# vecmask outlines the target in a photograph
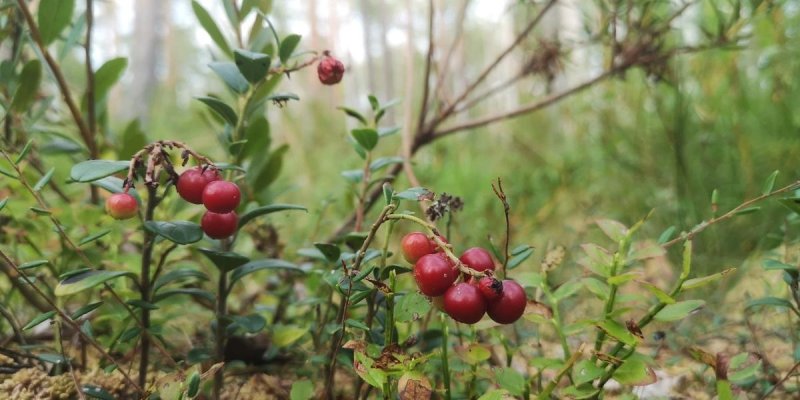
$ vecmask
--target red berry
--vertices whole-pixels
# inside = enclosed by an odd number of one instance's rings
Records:
[[[452,285],[455,281],[458,275],[458,271],[453,264],[447,257],[440,253],[423,255],[416,263],[414,267],[414,276],[417,284],[421,292],[426,295],[434,297],[443,295]]]
[[[473,324],[479,321],[483,317],[487,307],[486,302],[478,288],[468,283],[463,282],[449,288],[444,296],[444,307],[447,314],[456,321],[468,324]]]
[[[467,250],[461,255],[460,260],[463,263],[467,266],[477,271],[481,272],[486,270],[490,270],[494,271],[495,267],[494,261],[490,253],[486,250],[480,247],[474,247]]]
[[[503,291],[503,284],[498,280],[494,278],[490,277],[483,277],[478,281],[477,285],[480,291],[484,297],[487,301],[492,301],[498,298],[502,295]]]
[[[502,294],[496,299],[488,303],[488,314],[493,321],[503,324],[509,324],[515,322],[521,317],[525,310],[527,302],[525,290],[519,284],[512,280],[502,280]]]
[[[317,67],[318,77],[321,83],[328,85],[333,85],[339,83],[341,80],[345,71],[343,63],[337,59],[331,56],[329,52],[325,50],[324,55]]]
[[[221,180],[208,183],[203,191],[202,197],[202,201],[205,207],[210,211],[217,213],[227,213],[233,211],[239,204],[241,195],[238,186],[231,182]]]
[[[138,209],[138,204],[135,198],[131,195],[127,193],[116,193],[107,198],[105,205],[107,213],[115,219],[120,220],[128,219],[137,215]]]
[[[222,179],[216,169],[207,168],[204,172],[202,167],[194,167],[183,172],[178,179],[176,185],[176,189],[179,195],[185,200],[194,204],[202,204],[202,197],[203,191],[208,183]]]
[[[415,263],[420,258],[425,255],[434,253],[437,249],[435,242],[431,240],[423,232],[413,232],[404,236],[401,242],[402,251],[405,259],[411,263]]]
[[[229,237],[236,231],[238,224],[238,217],[235,212],[223,213],[218,213],[207,211],[203,216],[201,220],[201,228],[210,238],[219,239]]]

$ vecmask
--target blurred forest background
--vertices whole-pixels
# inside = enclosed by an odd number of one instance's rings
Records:
[[[742,29],[746,39],[732,46],[676,57],[657,78],[637,69],[603,82],[542,111],[484,128],[459,132],[424,148],[413,160],[420,183],[434,191],[460,195],[467,205],[454,221],[454,237],[464,244],[483,245],[489,234],[500,238],[503,228],[502,207],[491,191],[490,182],[500,176],[511,201],[515,240],[543,248],[556,243],[573,247],[599,232],[590,226],[594,218],[609,217],[629,224],[656,210],[644,231],[653,237],[672,225],[680,232],[711,216],[711,191],[718,189],[718,209],[724,211],[760,193],[765,178],[774,170],[781,170],[776,187],[800,177],[800,1],[783,1]],[[270,107],[272,141],[290,146],[272,196],[275,201],[302,204],[312,209],[312,217],[287,220],[281,241],[301,247],[332,233],[352,208],[349,185],[336,172],[359,167],[361,161],[350,152],[346,138],[350,122],[336,107],[368,108],[367,93],[386,101],[397,97],[403,101],[389,116],[389,126],[410,123],[407,107],[418,110],[427,40],[427,1],[312,0],[272,3],[272,20],[278,29],[303,34],[302,48],[329,51],[343,60],[348,70],[342,85],[320,88],[313,73],[297,72],[281,89],[299,94],[301,101]],[[213,155],[217,146],[197,96],[225,91],[206,65],[213,60],[212,41],[196,22],[189,1],[99,1],[95,9],[96,64],[118,56],[132,57],[127,71],[109,98],[111,121],[104,136],[114,141],[136,118],[149,139],[179,139]],[[548,80],[530,75],[455,121],[515,108],[538,96],[572,86],[603,70],[603,50],[590,45],[582,22],[593,19],[593,2],[566,0],[558,3],[531,37],[486,80],[488,88],[524,71],[541,40],[556,41],[573,50],[562,57],[561,71]],[[464,30],[452,53],[450,80],[442,96],[457,94],[519,32],[534,10],[523,1],[472,0],[455,2],[435,0],[436,42],[444,49]],[[785,210],[772,201],[760,211],[711,228],[694,246],[699,256],[698,268],[710,272],[743,260],[755,250],[771,249],[781,243]],[[708,2],[701,2],[685,11],[674,24],[677,37],[690,44],[703,38],[702,27],[716,25],[716,13]],[[80,84],[84,78],[78,51],[73,65],[66,61],[68,80]],[[219,19],[226,13],[219,1],[198,1]],[[393,156],[401,142],[397,135],[380,149]],[[394,187],[409,186],[402,177]],[[715,5],[728,12],[725,0]]]

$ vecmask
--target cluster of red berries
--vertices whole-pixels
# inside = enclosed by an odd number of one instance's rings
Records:
[[[459,258],[460,263],[478,273],[484,273],[483,277],[463,273],[457,264],[440,249],[434,240],[421,232],[413,232],[406,235],[401,242],[403,254],[407,261],[414,264],[414,277],[420,291],[431,298],[434,304],[441,304],[445,312],[456,321],[469,324],[477,323],[486,313],[494,321],[503,324],[509,324],[518,320],[524,312],[527,302],[525,290],[516,282],[509,279],[500,281],[491,276],[496,266],[489,251],[479,247],[474,247],[465,251]],[[460,276],[463,280],[456,284]]]
[[[238,226],[238,217],[234,210],[239,206],[241,195],[240,190],[235,183],[223,180],[216,169],[210,168],[194,167],[185,171],[180,175],[176,184],[176,190],[183,199],[194,204],[203,204],[207,210],[201,220],[201,228],[210,238],[219,239],[231,236],[236,230]]]

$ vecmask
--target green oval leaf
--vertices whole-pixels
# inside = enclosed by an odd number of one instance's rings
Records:
[[[737,268],[729,268],[720,272],[707,276],[698,278],[690,279],[684,282],[682,286],[682,290],[687,290],[696,288],[704,286],[722,278],[723,277],[735,271]]]
[[[195,15],[203,28],[219,48],[229,56],[233,56],[230,48],[221,31],[206,9],[201,6],[197,1],[193,0],[192,3],[192,8]]]
[[[153,285],[153,291],[156,292],[162,287],[174,282],[184,282],[188,280],[199,280],[203,281],[208,280],[208,276],[199,270],[187,268],[180,269],[174,269],[158,277]]]
[[[35,268],[49,263],[49,261],[45,259],[41,259],[43,260],[37,260],[24,263],[18,266],[19,271],[20,270],[25,270]]]
[[[604,320],[597,323],[596,326],[607,333],[610,336],[628,346],[634,346],[638,343],[639,339],[633,334],[623,325],[613,320]]]
[[[295,272],[303,273],[306,272],[294,264],[284,260],[276,259],[264,259],[258,260],[251,261],[234,269],[231,274],[230,281],[231,286],[241,279],[245,276],[261,270],[272,269],[288,270]]]
[[[92,182],[100,179],[128,169],[129,167],[129,161],[88,160],[77,164],[73,166],[70,172],[70,177],[72,181],[79,182]]]
[[[377,132],[373,129],[367,128],[361,128],[357,129],[353,129],[351,132],[352,136],[361,147],[368,151],[374,149],[378,142],[379,137]]]
[[[244,77],[250,82],[254,84],[264,79],[267,75],[269,71],[271,63],[271,57],[266,54],[253,52],[241,49],[236,49],[234,52],[235,65]]]
[[[285,65],[294,52],[298,45],[301,39],[301,36],[296,34],[290,34],[285,38],[281,41],[279,51],[279,56],[281,63]]]
[[[41,63],[38,59],[34,59],[25,64],[19,78],[19,85],[16,90],[10,107],[12,110],[26,112],[35,99],[38,93],[38,89],[41,81]]]
[[[261,207],[248,211],[240,216],[239,221],[239,230],[244,225],[257,217],[277,212],[289,210],[296,210],[308,212],[307,208],[298,205],[286,204],[273,204]]]
[[[159,235],[175,243],[183,245],[194,243],[203,239],[203,232],[199,224],[187,221],[146,221],[144,225],[147,230]]]
[[[427,298],[415,291],[407,294],[401,297],[398,302],[395,309],[395,319],[399,322],[408,322],[416,320],[424,316],[430,310],[431,305]]]
[[[201,248],[198,250],[213,262],[217,268],[224,272],[231,270],[245,264],[250,261],[250,259],[237,253],[231,252],[227,252]]]
[[[249,88],[249,84],[245,78],[240,72],[236,65],[230,62],[213,62],[208,65],[226,84],[233,91],[240,94],[245,93]]]
[[[204,96],[196,99],[200,101],[205,104],[232,126],[236,126],[238,119],[236,112],[230,106],[219,99],[212,97]]]
[[[71,20],[75,4],[75,0],[42,0],[39,5],[37,12],[37,24],[42,42],[45,46],[51,43],[58,37],[62,30],[68,26]]]
[[[105,101],[109,92],[113,86],[122,76],[128,64],[127,58],[123,57],[118,57],[105,62],[95,73],[95,100],[97,103],[101,103]]]
[[[101,238],[111,232],[111,229],[105,229],[100,231],[93,234],[91,234],[83,238],[78,242],[78,246],[81,246]]]
[[[53,167],[34,185],[33,190],[38,192],[39,191],[44,188],[44,186],[48,184],[50,181],[54,173],[55,169],[55,167]]]
[[[341,249],[337,246],[333,244],[325,243],[314,243],[314,245],[325,257],[329,262],[336,262],[339,258],[341,254]]]
[[[686,300],[665,306],[660,312],[655,315],[654,319],[660,321],[666,322],[679,320],[684,318],[694,311],[705,305],[705,301],[701,300]]]
[[[75,275],[71,276],[61,281],[56,287],[54,291],[56,296],[64,296],[74,294],[94,287],[104,283],[110,280],[125,276],[135,277],[134,273],[121,271],[91,270]]]
[[[200,374],[195,370],[188,379],[186,384],[187,388],[187,392],[186,393],[189,398],[193,398],[197,395],[199,391],[200,381]]]
[[[79,309],[72,313],[71,319],[75,320],[90,312],[95,310],[100,307],[103,303],[103,301],[98,301],[100,302],[91,303],[83,306],[79,308]]]
[[[38,325],[47,320],[51,319],[57,313],[54,311],[49,311],[44,313],[40,314],[35,317],[22,328],[23,331],[28,330]]]

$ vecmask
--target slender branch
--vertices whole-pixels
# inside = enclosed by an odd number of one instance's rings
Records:
[[[55,324],[55,333],[59,351],[63,361],[66,365],[76,389],[77,394],[80,400],[85,400],[86,398],[84,394],[81,389],[81,386],[78,379],[73,367],[72,362],[70,362],[66,354],[63,343],[62,329],[60,321],[56,320],[54,324]]]
[[[425,65],[423,85],[422,101],[418,118],[417,129],[418,134],[421,132],[427,116],[427,110],[429,98],[432,58],[434,50],[434,20],[435,12],[433,0],[429,0],[428,36],[428,46]]]
[[[696,226],[688,232],[681,235],[663,244],[661,247],[668,248],[678,243],[693,239],[698,234],[713,225],[731,218],[737,215],[737,213],[763,200],[773,196],[800,188],[800,179],[788,185],[765,194],[756,197],[742,203],[724,214],[701,223]]]
[[[503,205],[505,220],[505,228],[504,255],[501,274],[502,279],[506,277],[506,271],[510,256],[509,251],[510,238],[511,232],[509,215],[510,209],[510,205],[507,200],[507,197],[502,186],[502,181],[498,176],[497,181],[497,187],[493,182],[492,187],[495,194],[502,203]]]
[[[29,28],[31,36],[36,43],[43,57],[50,68],[55,78],[60,91],[65,102],[78,129],[82,139],[87,147],[91,159],[97,159],[99,156],[99,150],[94,136],[82,116],[79,108],[75,102],[63,73],[60,67],[50,54],[46,46],[42,40],[40,32],[31,12],[24,0],[17,0],[17,3],[24,16]]]
[[[450,73],[450,64],[456,49],[462,41],[464,29],[464,25],[466,18],[466,12],[470,4],[471,0],[464,0],[461,4],[457,15],[455,31],[453,39],[445,55],[445,57],[441,64],[439,72],[441,78],[439,83],[436,88],[436,98],[440,100],[441,103],[445,103],[444,96],[445,85],[442,83],[445,81],[445,77]]]
[[[769,397],[775,390],[783,385],[800,367],[800,362],[796,362],[793,366],[776,384],[770,387],[768,391],[763,394],[759,399],[763,400]]]
[[[54,311],[66,322],[88,343],[93,347],[106,359],[117,367],[116,369],[122,374],[125,380],[141,394],[144,393],[143,389],[137,384],[117,361],[94,339],[82,331],[80,326],[64,311],[46,294],[33,283],[27,275],[24,275],[13,260],[4,252],[0,248],[0,258],[20,276],[51,308]]]
[[[559,0],[549,0],[543,7],[537,15],[505,50],[489,65],[482,72],[475,81],[471,84],[457,97],[455,101],[448,105],[431,124],[429,130],[434,130],[438,125],[446,120],[453,112],[458,104],[467,98],[488,76],[500,63],[507,56],[518,46],[539,23],[547,11]]]

